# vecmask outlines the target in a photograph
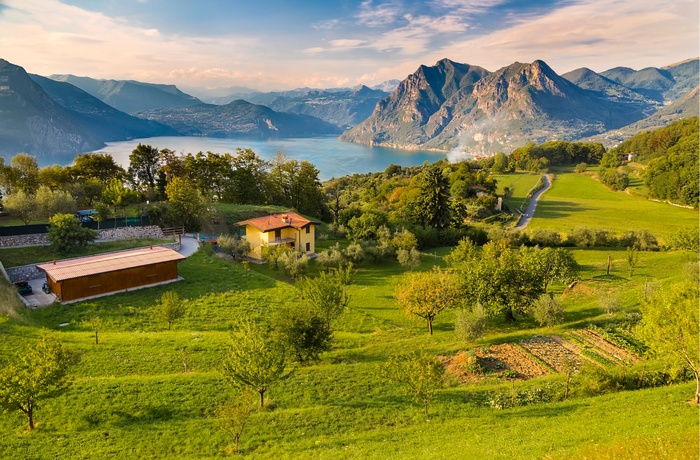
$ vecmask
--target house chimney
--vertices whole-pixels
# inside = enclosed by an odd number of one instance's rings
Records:
[[[55,258],[52,262],[53,265],[56,265],[56,261]]]
[[[153,249],[153,245],[151,243],[149,246],[150,251],[151,250]]]

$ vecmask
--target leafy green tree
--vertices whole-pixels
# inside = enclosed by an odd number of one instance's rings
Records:
[[[294,250],[288,250],[290,251],[285,251],[280,254],[278,260],[278,264],[284,271],[288,275],[295,279],[304,274],[308,271],[309,261],[310,259],[302,252]]]
[[[4,197],[3,202],[3,206],[6,211],[12,215],[17,217],[27,226],[32,220],[36,219],[40,212],[37,201],[35,196],[28,194],[20,189],[15,192]]]
[[[82,183],[90,181],[94,181],[99,184],[107,184],[113,179],[124,180],[127,175],[123,168],[116,163],[111,155],[107,154],[78,154],[75,159],[73,164],[70,168],[70,174],[77,182]]]
[[[672,359],[678,366],[688,368],[694,373],[696,381],[695,404],[700,404],[700,353],[698,339],[699,333],[698,304],[699,300],[697,280],[685,280],[654,292],[647,301],[643,302],[641,309],[642,319],[639,331],[641,336],[655,354]]]
[[[165,190],[170,206],[169,213],[169,217],[174,225],[183,225],[187,231],[195,231],[201,228],[203,218],[208,214],[208,202],[196,188],[186,179],[175,177],[166,186]]]
[[[349,302],[350,298],[347,292],[347,286],[350,281],[352,266],[345,268],[341,268],[333,270],[329,273],[320,272],[316,278],[303,278],[297,281],[297,286],[301,292],[302,298],[307,301],[320,316],[324,319],[326,325],[330,329],[333,322],[343,313]]]
[[[214,420],[221,430],[227,433],[233,437],[235,442],[234,452],[239,454],[239,441],[244,429],[253,410],[253,399],[254,395],[253,391],[247,389],[242,391],[233,398],[227,400],[216,408],[214,412]]]
[[[219,235],[217,239],[217,244],[224,253],[229,255],[238,260],[243,258],[250,250],[250,244],[248,241],[232,235]]]
[[[399,308],[409,315],[417,316],[426,320],[430,335],[433,335],[433,321],[437,315],[446,310],[460,305],[461,300],[459,287],[455,276],[449,272],[442,271],[439,267],[435,267],[431,272],[413,272],[407,273],[400,279],[394,292]]]
[[[170,330],[173,322],[185,316],[187,309],[184,302],[177,293],[171,291],[167,291],[162,294],[160,302],[155,311],[157,318],[168,323],[168,330]]]
[[[572,252],[563,248],[523,248],[520,252],[523,258],[528,260],[526,263],[532,264],[532,269],[538,271],[538,277],[542,278],[543,286],[543,292],[546,292],[549,284],[553,281],[558,281],[565,284],[571,283],[578,275],[580,268]]]
[[[551,326],[563,323],[564,319],[564,308],[560,301],[545,293],[544,293],[532,303],[532,312],[535,319],[540,326]]]
[[[77,355],[68,350],[54,335],[44,334],[39,341],[26,349],[16,357],[8,362],[0,372],[0,407],[7,411],[19,410],[27,416],[30,431],[35,428],[34,414],[41,401],[54,397],[62,393],[70,386],[71,382],[69,375],[70,368],[77,362]]]
[[[140,198],[138,194],[124,186],[123,182],[117,178],[113,178],[105,188],[102,194],[102,201],[113,206],[115,221],[116,224],[117,211],[120,207],[123,211],[131,204],[138,202]]]
[[[4,184],[8,190],[13,191],[21,190],[28,194],[35,194],[39,186],[39,170],[36,158],[30,155],[23,153],[19,153],[12,158],[10,168],[6,173]]]
[[[75,213],[77,206],[75,199],[67,192],[56,190],[51,190],[47,185],[41,185],[36,192],[36,201],[39,208],[39,213],[44,217],[48,218],[58,213],[69,214]]]
[[[48,238],[55,250],[60,253],[65,254],[75,247],[82,246],[86,246],[97,238],[97,231],[83,227],[74,215],[68,214],[59,214],[52,216],[49,220],[50,226],[48,234]]]
[[[425,416],[428,416],[428,406],[444,385],[444,368],[438,360],[424,350],[417,350],[388,357],[388,361],[379,367],[379,374],[384,380],[402,385],[406,394],[411,396],[415,401],[423,404]]]
[[[39,178],[38,183],[48,187],[52,190],[62,190],[71,182],[70,171],[69,167],[65,167],[55,164],[53,165],[44,167],[39,170]]]
[[[285,372],[286,356],[285,350],[282,344],[262,326],[245,319],[240,325],[240,334],[232,336],[232,343],[223,359],[222,372],[229,383],[236,388],[243,390],[250,389],[257,392],[260,397],[260,407],[264,407],[264,395],[274,384],[288,377],[290,374]]]
[[[160,167],[160,155],[157,148],[139,143],[129,156],[130,166],[129,164],[128,173],[131,177],[134,184],[142,189],[154,189],[156,184],[157,172]]]
[[[268,195],[266,186],[268,179],[268,170],[270,166],[269,162],[262,159],[250,148],[244,149],[236,148],[236,155],[231,158],[231,165],[233,169],[230,183],[225,195],[227,201],[243,204],[262,204],[268,202]]]
[[[293,360],[302,365],[320,361],[320,353],[330,350],[333,337],[333,332],[320,312],[305,303],[294,303],[279,310],[274,320],[274,327],[280,341],[290,353]]]

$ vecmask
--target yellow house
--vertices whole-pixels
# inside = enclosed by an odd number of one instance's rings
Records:
[[[315,228],[320,222],[311,221],[293,211],[250,219],[236,223],[237,226],[245,226],[245,238],[250,243],[251,249],[247,256],[254,259],[262,259],[262,247],[285,244],[308,255],[315,255]]]

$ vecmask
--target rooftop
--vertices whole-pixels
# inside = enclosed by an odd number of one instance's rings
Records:
[[[251,225],[262,232],[266,232],[279,229],[288,228],[293,228],[300,229],[305,227],[310,224],[320,225],[319,222],[312,221],[294,212],[284,212],[286,213],[275,214],[246,220],[238,222],[234,225],[241,226]]]
[[[179,261],[186,258],[174,250],[162,247],[152,247],[118,252],[74,259],[65,260],[42,264],[38,264],[37,268],[45,272],[56,281],[61,281],[85,276],[122,270],[171,261]]]

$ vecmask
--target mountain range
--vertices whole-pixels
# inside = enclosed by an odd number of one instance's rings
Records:
[[[343,141],[412,149],[455,150],[474,156],[506,152],[532,141],[538,143],[548,140],[595,140],[610,146],[642,130],[662,126],[676,119],[698,114],[698,58],[659,68],[633,69],[618,67],[599,73],[584,67],[558,76],[544,61],[511,64],[496,71],[444,59],[431,66],[423,65],[401,82],[391,81],[374,88],[301,89],[267,93],[236,87],[218,90],[217,104],[206,103],[170,85],[59,75],[47,77],[27,74],[21,67],[0,59],[0,156],[12,155],[20,151],[36,155],[85,152],[101,148],[105,142],[166,135],[274,138],[340,134]],[[230,100],[238,90],[241,98]]]
[[[615,133],[600,139],[609,145],[625,132],[622,128],[645,119],[649,119],[649,126],[690,115],[697,115],[697,80],[698,58],[660,69],[651,68],[635,71],[631,69],[617,68],[598,74],[584,67],[560,76],[541,60],[529,64],[515,63],[492,72],[479,67],[443,59],[433,66],[421,66],[404,80],[389,96],[378,103],[371,117],[341,135],[341,140],[376,145],[419,149],[451,150],[456,149],[470,156],[490,155],[498,151],[508,152],[530,141],[540,143],[546,140],[576,140]],[[663,117],[648,118],[682,98],[689,99]]]

